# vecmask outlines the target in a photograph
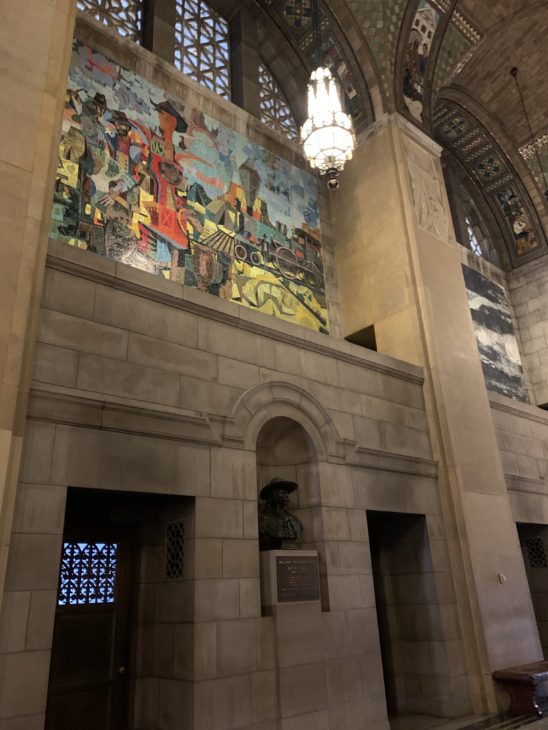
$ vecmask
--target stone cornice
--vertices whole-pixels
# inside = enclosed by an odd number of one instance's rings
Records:
[[[221,420],[210,419],[205,414],[168,406],[162,406],[108,396],[108,400],[104,395],[76,389],[33,382],[31,386],[27,417],[32,420],[48,421],[58,424],[99,429],[183,441],[214,445],[222,445],[222,427]]]
[[[505,478],[507,482],[507,487],[509,491],[518,492],[524,492],[548,497],[548,483],[542,478],[533,478],[510,474],[505,474]]]
[[[81,391],[77,389],[32,382],[31,387],[28,412],[29,420],[44,421],[61,425],[97,429],[114,432],[228,448],[245,449],[243,436],[233,418],[206,414],[173,407],[161,406],[135,401]],[[363,447],[352,441],[337,439],[340,446],[339,455],[334,454],[327,456],[327,461],[344,464],[354,467],[436,479],[438,474],[438,463],[433,460]]]
[[[548,413],[546,413],[534,405],[526,404],[495,393],[490,392],[488,395],[491,407],[496,410],[504,412],[548,426]]]
[[[395,127],[403,131],[411,138],[436,157],[441,157],[442,147],[424,132],[399,113],[395,112],[393,113],[386,113],[381,116],[358,136],[358,144],[364,143],[368,138],[377,134],[386,128]]]
[[[420,385],[424,382],[422,368],[370,351],[366,351],[343,340],[334,339],[298,326],[282,322],[271,316],[265,315],[183,286],[84,251],[80,251],[61,242],[51,241],[46,264],[47,268],[76,276],[116,289],[148,299],[235,327],[344,362]],[[298,331],[301,337],[291,332]]]
[[[346,464],[358,467],[377,470],[385,472],[392,472],[435,479],[438,477],[438,462],[434,460],[424,458],[398,454],[391,452],[385,452],[354,445],[350,453],[346,455],[345,462]]]

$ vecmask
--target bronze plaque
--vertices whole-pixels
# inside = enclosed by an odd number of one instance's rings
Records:
[[[316,555],[293,555],[289,554],[284,556],[276,555],[277,589],[279,603],[288,602],[315,601],[320,600],[320,593],[318,559]]]

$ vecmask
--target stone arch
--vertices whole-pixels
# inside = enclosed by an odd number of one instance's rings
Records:
[[[232,409],[230,417],[242,438],[246,450],[255,450],[258,436],[263,426],[271,419],[281,417],[289,418],[304,428],[313,443],[319,461],[327,461],[330,456],[342,457],[342,445],[336,428],[326,409],[310,394],[294,384],[274,381],[257,385],[242,394]]]
[[[515,144],[500,124],[483,106],[460,87],[453,86],[444,88],[439,95],[436,108],[434,130],[436,140],[460,162],[462,168],[472,180],[479,180],[458,143],[461,139],[449,140],[443,133],[444,116],[453,111],[469,119],[477,135],[483,139],[482,144],[491,146],[505,163],[508,169],[507,183],[516,186],[523,199],[524,205],[535,231],[540,246],[525,254],[516,252],[514,242],[500,211],[490,198],[490,193],[495,189],[496,181],[491,185],[476,185],[498,221],[507,246],[511,267],[543,255],[547,246],[545,233],[547,221],[545,205],[542,194],[528,166],[521,156]]]

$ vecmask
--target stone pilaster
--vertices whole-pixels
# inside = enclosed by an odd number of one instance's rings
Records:
[[[150,50],[156,55],[170,63],[174,61],[175,36],[174,31],[176,19],[176,7],[175,0],[155,0],[151,3],[145,4],[144,32],[143,45]]]
[[[349,335],[374,324],[378,351],[425,367],[425,398],[435,455],[440,463],[440,494],[449,541],[451,562],[467,654],[467,668],[475,710],[495,709],[495,694],[490,675],[494,669],[541,658],[541,650],[516,530],[512,516],[471,319],[439,159],[440,147],[397,115],[384,116],[361,144],[341,179],[341,186],[332,206],[344,334]]]
[[[58,145],[76,3],[72,0],[28,0],[24,12],[16,5],[9,3],[5,7],[0,35],[0,56],[4,59],[2,84],[0,88],[0,126],[3,130],[0,148],[0,219],[2,227],[0,242],[0,415],[0,585],[3,585],[17,480],[35,334],[35,322],[41,295]]]
[[[245,110],[256,117],[260,117],[259,100],[259,59],[256,23],[247,10],[242,8],[235,13],[230,23],[231,45],[232,101]]]

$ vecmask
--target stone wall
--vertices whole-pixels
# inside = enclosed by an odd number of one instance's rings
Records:
[[[195,498],[192,595],[185,631],[188,643],[175,644],[176,658],[156,657],[155,661],[170,668],[163,684],[170,710],[148,728],[275,728],[279,716],[284,730],[353,727],[358,718],[372,729],[386,728],[386,712],[365,510],[369,509],[426,515],[435,581],[455,612],[455,597],[445,589],[451,574],[437,491],[437,464],[432,462],[419,369],[328,336],[314,333],[52,240],[50,248],[16,514],[3,615],[1,718],[25,716],[25,727],[41,727],[46,696],[66,487],[181,495]],[[314,619],[314,636],[307,630],[293,631],[289,650],[281,652],[272,616],[261,616],[257,521],[257,437],[264,425],[279,417],[295,421],[308,433],[316,455],[315,464],[306,466],[298,507],[320,557],[324,611]],[[465,667],[452,663],[438,671],[443,712],[456,715],[469,704]],[[462,641],[455,622],[441,632],[448,648]],[[138,682],[134,702],[141,709],[153,682]],[[173,651],[173,645],[164,640],[155,651]],[[179,683],[190,691],[169,693]]]
[[[512,508],[513,517],[516,522],[537,624],[545,659],[548,651],[548,571],[541,558],[540,562],[531,561],[526,542],[532,539],[541,543],[541,550],[548,547],[547,537],[548,512],[548,485],[546,478],[548,471],[548,415],[537,407],[513,401],[495,394],[490,394],[491,406]]]
[[[548,290],[548,262],[545,256],[509,272],[508,277],[508,284],[517,322],[518,332],[522,347],[523,361],[533,395],[533,402],[539,405],[548,404],[548,309],[546,297]]]
[[[514,517],[516,522],[544,524],[548,522],[548,490],[545,480],[548,470],[548,415],[536,406],[521,403],[490,393],[491,407]]]

